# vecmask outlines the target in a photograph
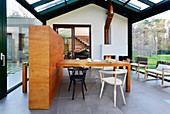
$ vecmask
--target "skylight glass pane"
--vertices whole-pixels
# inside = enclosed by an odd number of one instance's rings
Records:
[[[148,0],[154,3],[158,3],[164,0]]]
[[[131,1],[127,4],[129,5],[136,8],[140,10],[146,9],[146,8],[150,7],[150,6],[136,0],[129,0]]]
[[[40,0],[25,0],[30,4],[31,4],[35,3],[39,1],[42,1]]]
[[[129,0],[118,0],[124,3],[128,1]]]
[[[45,10],[49,8],[57,5],[65,2],[65,0],[54,0],[54,1],[44,4],[35,8],[36,11],[39,12]],[[69,0],[67,0],[67,1],[68,1]]]

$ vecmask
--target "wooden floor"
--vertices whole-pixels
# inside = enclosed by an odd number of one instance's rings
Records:
[[[77,88],[75,94],[75,100],[71,100],[72,94],[72,87],[70,92],[66,91],[68,90],[69,78],[67,73],[65,70],[63,79],[59,89],[57,92],[55,97],[49,110],[29,110],[28,107],[28,93],[24,94],[22,93],[22,89],[21,87],[8,94],[8,96],[0,101],[0,114],[44,114],[48,113],[53,114],[170,114],[170,87],[165,88],[161,87],[160,86],[161,80],[148,81],[144,81],[143,78],[143,74],[140,75],[140,78],[137,78],[136,72],[132,72],[132,78],[131,82],[132,82],[131,90],[130,94],[125,92],[125,96],[127,104],[123,106],[123,102],[119,87],[118,89],[117,87],[117,108],[114,108],[113,103],[114,103],[113,98],[114,98],[113,93],[114,87],[106,84],[104,90],[103,96],[100,100],[99,95],[101,85],[100,80],[98,76],[94,77],[91,80],[90,75],[91,71],[89,70],[87,74],[88,74],[86,78],[87,92],[85,92],[85,100],[83,100],[81,92],[80,84],[77,84]]]

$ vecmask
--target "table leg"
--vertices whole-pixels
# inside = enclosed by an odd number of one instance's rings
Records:
[[[117,67],[118,66],[114,66],[113,71],[116,71]],[[115,74],[113,74],[113,77],[115,77]]]
[[[128,73],[126,79],[126,92],[130,92],[130,87],[131,81],[130,83],[131,79],[131,65],[128,65]]]
[[[25,67],[24,68],[25,64],[24,62],[22,65],[22,92],[25,93],[27,92],[27,66]]]

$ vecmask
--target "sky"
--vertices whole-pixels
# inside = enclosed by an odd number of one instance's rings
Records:
[[[155,18],[160,19],[165,19],[170,20],[170,10],[169,10],[167,11],[166,11],[162,13],[155,15],[147,19]]]

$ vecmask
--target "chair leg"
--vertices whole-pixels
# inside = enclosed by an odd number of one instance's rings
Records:
[[[94,69],[92,69],[91,78],[93,77]]]
[[[84,94],[83,83],[84,82],[81,82],[81,86],[83,98],[84,101],[85,99]]]
[[[70,82],[68,90],[69,92],[72,84],[72,80],[70,78]]]
[[[95,68],[95,78],[96,76],[97,68],[96,70]]]
[[[77,82],[73,81],[74,85],[73,90],[72,100],[74,100],[74,96],[76,87],[76,83]]]
[[[114,85],[115,86],[114,89],[114,107],[116,107],[116,86]]]
[[[86,85],[84,80],[83,82],[84,86],[86,91],[87,91]]]
[[[139,69],[140,67],[138,65],[138,79],[139,77]]]
[[[100,98],[101,98],[104,86],[105,82],[103,81],[102,80],[102,85],[100,94]]]
[[[120,84],[120,89],[121,91],[124,104],[126,104],[126,103],[124,95],[123,88]]]

